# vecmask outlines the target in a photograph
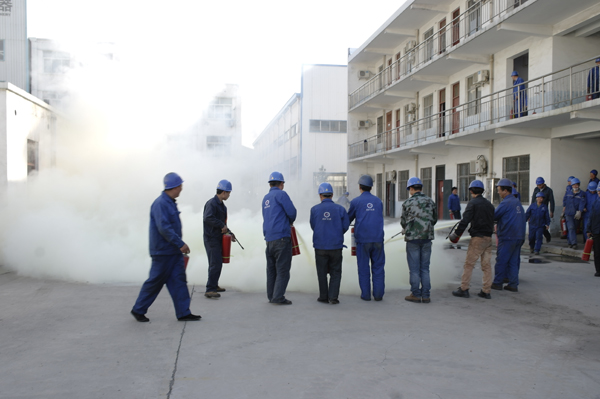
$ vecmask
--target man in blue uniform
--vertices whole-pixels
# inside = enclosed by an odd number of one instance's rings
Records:
[[[519,200],[520,201],[521,201],[521,197],[520,194],[517,189],[517,184],[516,182],[512,182],[512,188],[513,186],[512,192],[513,196]]]
[[[338,298],[342,272],[342,251],[344,239],[344,233],[349,229],[349,217],[344,207],[332,201],[333,189],[330,183],[322,183],[319,187],[318,191],[321,203],[312,207],[310,215],[310,224],[313,231],[313,246],[315,250],[316,267],[319,286],[319,302],[335,304],[339,304]],[[329,286],[327,280],[327,274],[330,275]]]
[[[588,190],[584,193],[586,197],[586,203],[585,208],[583,214],[583,231],[584,245],[586,238],[586,232],[587,232],[592,208],[594,204],[598,198],[597,191],[597,182],[591,181],[588,185]]]
[[[287,193],[283,191],[285,181],[283,175],[279,172],[273,172],[269,178],[270,191],[263,199],[262,205],[263,225],[263,232],[266,243],[267,277],[267,295],[270,303],[281,305],[291,305],[292,301],[285,298],[285,292],[289,281],[292,256],[291,227],[297,216],[297,211]]]
[[[566,193],[571,192],[572,190],[572,179],[576,178],[574,176],[570,176],[568,179],[568,185],[566,187]]]
[[[355,221],[355,236],[359,281],[361,292],[361,299],[371,301],[371,274],[372,278],[373,297],[377,301],[382,301],[385,289],[385,255],[383,243],[384,236],[383,205],[381,200],[370,193],[373,185],[373,179],[368,175],[364,175],[358,180],[360,195],[352,200],[348,214],[350,222]]]
[[[600,57],[595,60],[596,65],[590,71],[588,75],[587,82],[587,94],[591,95],[592,99],[600,98]]]
[[[513,112],[513,118],[523,117],[528,115],[527,108],[527,94],[525,85],[523,79],[519,76],[517,71],[513,71],[511,75],[513,82],[513,101],[514,105]]]
[[[190,299],[185,272],[183,255],[190,252],[189,246],[182,241],[182,229],[176,199],[181,193],[183,180],[175,173],[169,173],[164,178],[164,191],[151,205],[149,234],[150,238],[150,253],[152,261],[149,277],[143,285],[131,313],[138,322],[148,322],[149,320],[145,315],[164,285],[166,284],[173,301],[178,321],[193,321],[200,320],[201,316],[192,314],[189,308],[190,304]]]
[[[597,178],[598,172],[598,171],[594,169],[590,171],[590,178],[589,182],[594,182],[598,185],[599,182],[600,184],[600,179]]]
[[[549,228],[551,222],[547,206],[543,204],[544,198],[544,193],[538,192],[536,195],[536,203],[532,203],[529,207],[526,213],[526,218],[529,223],[529,239],[530,253],[534,253],[535,255],[539,255],[543,239],[543,232]]]
[[[595,273],[595,277],[600,277],[600,198],[597,199],[589,209],[590,213],[589,223],[588,223],[586,231],[588,237],[593,239],[594,263],[596,272]],[[598,196],[600,197],[600,190],[597,190]]]
[[[542,192],[544,195],[543,203],[549,209],[551,220],[554,216],[555,206],[555,201],[552,189],[545,184],[545,180],[541,177],[536,178],[536,187],[533,192],[531,201],[532,205],[536,201],[536,197],[537,193]],[[544,230],[543,234],[546,239],[547,244],[551,241],[551,236],[549,230]]]
[[[585,208],[586,208],[586,197],[580,189],[580,179],[573,177],[571,180],[571,192],[568,189],[563,199],[563,211],[561,217],[565,217],[567,225],[568,237],[568,243],[570,248],[577,249],[577,244],[576,233]]]
[[[222,254],[222,245],[223,235],[228,232],[227,221],[227,209],[224,203],[230,196],[232,189],[232,184],[227,180],[222,180],[217,184],[216,195],[205,203],[203,218],[204,236],[204,244],[207,254],[209,266],[208,273],[208,278],[206,286],[205,297],[210,298],[216,298],[220,297],[220,292],[227,291],[218,285],[219,279],[221,274],[223,261]]]
[[[498,242],[494,281],[491,287],[493,289],[502,290],[502,283],[507,278],[509,282],[503,289],[514,292],[518,292],[518,277],[520,265],[520,257],[521,247],[524,242],[526,226],[526,221],[525,212],[519,200],[512,195],[512,183],[509,179],[503,178],[497,183],[497,191],[502,200],[496,209],[494,215],[494,221],[497,222],[497,230]]]
[[[452,192],[448,198],[448,208],[451,214],[455,220],[460,220],[461,218],[461,209],[460,200],[457,194],[458,190],[457,191],[457,187],[452,187]]]

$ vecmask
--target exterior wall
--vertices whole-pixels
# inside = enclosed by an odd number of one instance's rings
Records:
[[[24,90],[28,91],[28,52],[27,31],[26,8],[26,0],[11,0],[12,7],[6,5],[0,6],[0,40],[4,40],[4,61],[0,61],[0,82],[9,82]]]

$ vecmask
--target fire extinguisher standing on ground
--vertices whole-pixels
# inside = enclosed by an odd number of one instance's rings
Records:
[[[352,227],[351,230],[351,256],[356,256],[356,244],[354,232],[354,227]]]
[[[588,238],[586,241],[586,243],[583,251],[582,258],[583,261],[589,261],[590,257],[593,247],[593,240],[592,238]]]

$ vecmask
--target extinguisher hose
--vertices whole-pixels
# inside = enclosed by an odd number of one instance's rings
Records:
[[[231,235],[232,235],[233,239],[238,243],[242,250],[244,250],[244,248],[235,235],[232,231],[228,229],[227,233]]]
[[[449,233],[446,238],[447,239],[449,239],[450,236],[458,226],[460,223],[460,221],[456,223],[451,229]]]

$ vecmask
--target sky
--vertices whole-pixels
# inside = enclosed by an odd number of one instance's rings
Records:
[[[242,131],[244,144],[248,146],[283,106],[293,93],[300,91],[300,75],[303,64],[329,64],[346,65],[348,48],[360,47],[406,0],[372,0],[367,3],[338,0],[309,0],[293,2],[267,0],[247,1],[227,1],[181,0],[170,2],[151,0],[27,0],[28,16],[28,36],[58,40],[77,46],[84,46],[88,42],[114,42],[118,44],[122,63],[126,63],[129,71],[125,84],[131,87],[140,87],[152,83],[160,94],[156,100],[181,105],[192,118],[196,105],[206,101],[226,83],[239,83],[242,96]]]

